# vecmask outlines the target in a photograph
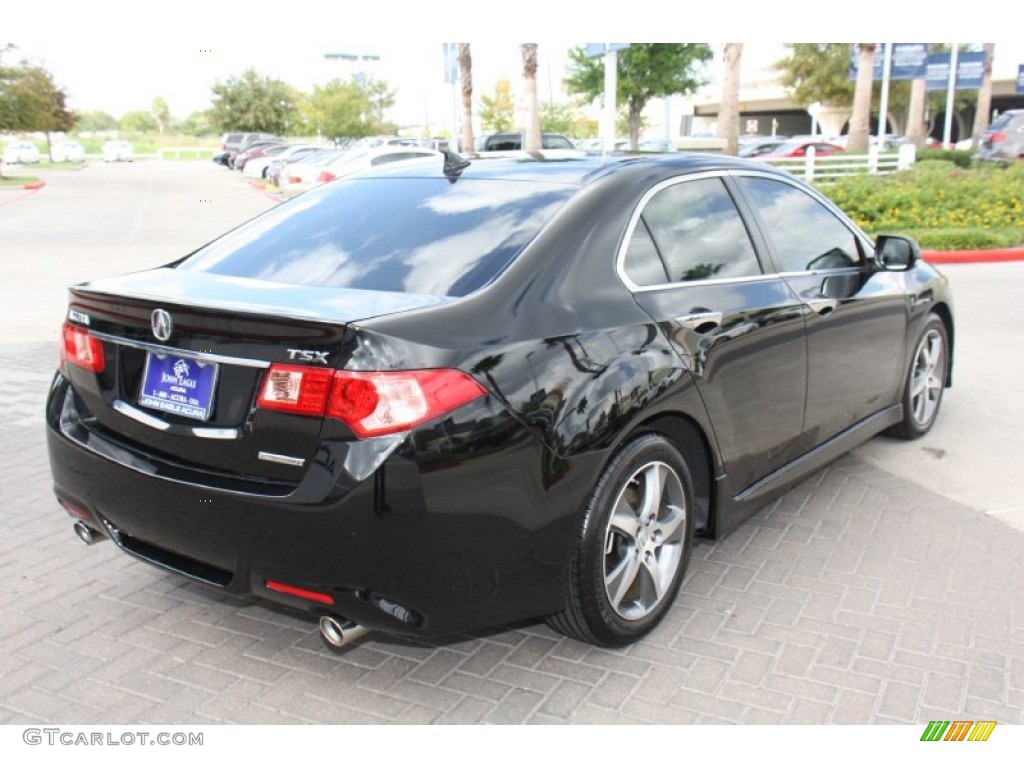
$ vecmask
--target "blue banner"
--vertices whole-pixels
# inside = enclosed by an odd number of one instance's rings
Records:
[[[980,89],[983,82],[986,57],[984,52],[963,52],[958,55],[955,89]],[[930,55],[928,60],[927,91],[948,89],[951,53],[936,53]]]
[[[1019,65],[1016,83],[1016,87],[1015,92],[1020,95],[1024,93],[1024,65]]]
[[[909,80],[926,77],[928,57],[928,43],[895,43],[890,45],[891,51],[891,57],[890,80]],[[884,53],[884,44],[879,43],[875,50],[873,62],[873,80],[879,81],[883,80]],[[857,46],[853,43],[851,50],[849,77],[851,81],[856,80],[858,68]]]
[[[443,43],[444,67],[444,81],[447,85],[458,81],[458,43]]]

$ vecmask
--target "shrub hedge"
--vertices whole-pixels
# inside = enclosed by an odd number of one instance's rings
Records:
[[[860,176],[841,179],[822,186],[821,191],[828,196],[869,234],[901,232],[916,237],[923,247],[944,250],[1009,247],[1024,245],[1024,162],[1009,166],[982,166],[965,169],[948,160],[929,159],[919,161],[913,170],[886,176]]]

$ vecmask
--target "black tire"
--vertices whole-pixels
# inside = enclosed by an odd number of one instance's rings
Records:
[[[903,413],[902,421],[888,429],[886,434],[902,439],[911,440],[920,438],[930,430],[938,415],[949,369],[949,348],[947,331],[942,319],[932,312],[927,318],[923,327],[916,340],[907,373],[902,397]]]
[[[621,646],[636,641],[653,629],[670,609],[681,584],[690,555],[694,525],[693,483],[685,461],[673,444],[660,434],[648,433],[627,443],[605,468],[584,510],[570,561],[565,610],[548,617],[548,624],[559,632],[582,641],[605,646]]]

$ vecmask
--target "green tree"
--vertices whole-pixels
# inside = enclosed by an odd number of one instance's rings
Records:
[[[118,123],[117,119],[108,113],[103,111],[94,110],[81,115],[78,120],[76,126],[79,131],[95,132],[100,131],[112,131],[118,129]]]
[[[805,107],[817,102],[827,106],[850,106],[853,100],[854,84],[849,78],[850,60],[850,43],[803,43],[785,45],[790,53],[773,66],[780,74],[780,81],[790,92],[795,101]]]
[[[497,82],[495,86],[495,93],[493,97],[482,95],[479,113],[482,127],[485,131],[500,132],[510,130],[513,126],[513,108],[510,83],[506,78]]]
[[[136,110],[124,114],[119,121],[119,126],[122,131],[137,133],[151,133],[158,130],[158,123],[149,112],[142,110]]]
[[[158,131],[162,135],[170,126],[172,119],[168,104],[164,98],[158,96],[153,101],[150,112],[156,122]]]
[[[263,76],[250,67],[240,77],[231,77],[224,81],[216,81],[212,87],[212,106],[209,118],[218,132],[235,131],[266,132],[285,135],[297,122],[297,97],[293,88],[283,81]]]
[[[320,135],[335,138],[343,137],[358,138],[371,134],[367,113],[371,106],[363,91],[359,88],[354,79],[346,81],[336,78],[323,85],[315,86],[312,93],[306,100],[303,106],[303,113],[309,126]]]
[[[642,111],[650,99],[678,94],[691,94],[707,81],[700,72],[703,63],[712,57],[711,49],[704,44],[654,43],[650,44],[633,44],[617,53],[617,102],[626,104],[627,110],[631,148],[635,150],[638,146]],[[604,95],[604,57],[588,58],[583,47],[578,47],[570,51],[570,60],[565,84],[570,93],[580,94],[590,101],[596,101]]]
[[[191,136],[211,136],[216,134],[216,130],[212,124],[209,115],[207,111],[197,111],[192,113],[179,123],[178,129],[184,134]]]
[[[12,66],[4,65],[0,57],[0,131],[37,131],[45,133],[49,152],[51,145],[51,133],[69,131],[74,127],[76,116],[66,107],[67,93],[56,85],[50,72],[41,66],[23,60],[20,64]],[[7,46],[4,52],[10,51],[13,46]]]

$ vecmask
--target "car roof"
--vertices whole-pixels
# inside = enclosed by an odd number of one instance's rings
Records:
[[[521,152],[511,156],[490,157],[468,155],[469,165],[454,172],[448,178],[532,181],[584,185],[594,180],[619,173],[628,169],[659,169],[681,173],[726,169],[743,169],[772,172],[771,166],[743,159],[707,153],[690,153],[682,152],[660,155],[631,155],[621,154],[561,157],[554,153],[549,158],[542,153]],[[414,160],[377,168],[373,176],[402,177],[445,177],[442,158],[429,157],[423,160]]]

